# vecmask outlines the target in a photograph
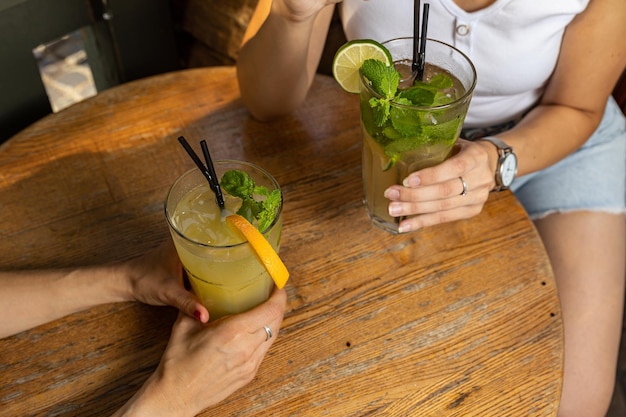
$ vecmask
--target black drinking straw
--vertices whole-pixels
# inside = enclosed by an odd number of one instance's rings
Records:
[[[206,141],[202,140],[200,143],[209,173],[212,180],[210,180],[210,185],[216,196],[217,203],[220,208],[224,208],[224,199],[214,167],[208,148]]]
[[[425,62],[426,44],[428,24],[429,8],[429,3],[425,3],[423,7],[423,11],[420,41],[418,57],[417,70],[417,80],[422,81],[423,77]]]
[[[207,159],[207,165],[210,167],[206,167],[183,136],[179,136],[178,140],[192,159],[198,168],[208,181],[210,187],[216,196],[217,203],[222,209],[224,206],[224,202],[219,183],[216,177],[214,168],[209,155]],[[206,142],[203,147],[202,142],[203,153],[206,146]],[[208,147],[205,154],[205,159],[208,154]]]
[[[420,18],[419,14],[421,1],[419,0],[414,0],[414,13],[413,36],[413,49],[412,68],[412,72],[416,73],[418,69],[418,44],[420,36],[419,37]]]

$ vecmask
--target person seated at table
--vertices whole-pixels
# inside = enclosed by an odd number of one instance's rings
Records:
[[[626,234],[624,217],[626,141],[624,117],[610,94],[626,64],[626,9],[622,0],[571,0],[538,2],[523,0],[430,0],[428,36],[459,47],[475,64],[479,78],[455,155],[437,166],[415,172],[385,191],[390,215],[404,219],[398,224],[402,233],[433,225],[468,218],[479,214],[492,191],[511,187],[535,223],[551,261],[562,307],[565,353],[563,390],[559,416],[604,416],[612,398],[620,339],[624,297]],[[413,0],[273,0],[260,0],[258,10],[270,10],[257,27],[251,26],[236,63],[242,99],[255,119],[270,120],[293,111],[304,101],[314,78],[334,10],[338,6],[347,39],[373,39],[379,41],[413,35]],[[518,155],[517,177],[511,186],[495,174],[501,165],[498,145],[480,138],[495,135]]]
[[[140,389],[114,416],[118,417],[127,416],[195,416],[203,410],[218,403],[253,379],[266,353],[276,338],[269,337],[263,326],[269,326],[273,336],[278,335],[286,305],[286,291],[275,289],[268,301],[247,312],[208,323],[209,313],[193,294],[185,290],[182,284],[182,268],[172,243],[170,239],[152,251],[128,261],[95,266],[58,270],[0,272],[0,339],[62,317],[105,303],[135,301],[157,306],[172,305],[180,310],[172,329],[170,339],[157,368]]]

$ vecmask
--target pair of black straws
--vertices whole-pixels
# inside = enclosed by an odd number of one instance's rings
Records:
[[[220,208],[224,209],[224,199],[209,151],[206,140],[202,140],[200,143],[206,164],[203,163],[184,137],[180,136],[178,140],[190,156],[198,168],[208,181],[211,189],[215,194],[217,203]]]

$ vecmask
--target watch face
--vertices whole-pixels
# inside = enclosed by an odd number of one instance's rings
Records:
[[[515,154],[508,154],[502,162],[501,169],[501,177],[503,186],[508,187],[512,184],[514,179],[517,172],[517,160]]]

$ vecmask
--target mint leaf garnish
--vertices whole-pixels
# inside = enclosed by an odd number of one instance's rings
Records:
[[[440,90],[448,89],[453,87],[453,82],[451,78],[446,74],[442,73],[438,73],[431,77],[427,85],[428,85],[437,89]]]
[[[453,82],[450,76],[443,73],[439,73],[430,78],[429,83],[419,82],[415,82],[415,87],[420,88],[427,89],[433,92],[434,95],[431,103],[424,105],[433,106],[442,106],[450,103],[454,100],[447,91],[453,87]],[[420,106],[425,104],[416,104]]]
[[[392,66],[387,66],[381,61],[373,59],[366,59],[363,63],[360,69],[363,76],[370,82],[372,89],[385,99],[392,99],[396,94],[400,79],[400,75],[396,69]]]
[[[420,112],[410,107],[439,107],[453,102],[456,98],[453,78],[444,72],[433,75],[428,81],[416,81],[408,88],[399,89],[401,75],[393,64],[388,66],[384,62],[372,59],[364,60],[360,69],[362,76],[377,96],[368,95],[362,96],[361,107],[363,126],[375,141],[381,146],[389,160],[384,170],[391,169],[400,159],[404,153],[422,146],[431,146],[455,141],[463,120],[445,120],[446,109],[434,109],[429,112]]]
[[[454,101],[452,97],[449,94],[441,92],[437,92],[434,99],[433,105],[436,106],[442,106],[450,103]]]
[[[256,185],[253,179],[245,172],[237,170],[230,170],[223,175],[219,185],[231,195],[245,200],[250,199],[254,191]]]
[[[453,142],[460,133],[462,126],[463,120],[460,118],[453,119],[444,123],[436,124],[430,124],[422,127],[423,136],[427,139],[426,143],[430,144],[441,143],[443,144]]]
[[[258,218],[258,229],[262,231],[266,230],[273,222],[276,216],[276,214],[281,203],[281,193],[277,188],[271,192],[263,202],[263,210],[259,213]]]
[[[403,98],[409,101],[409,104],[417,106],[430,106],[434,103],[437,90],[426,85],[417,85],[404,90],[399,94],[399,98]],[[399,99],[394,102],[400,102]]]
[[[222,177],[220,184],[221,188],[229,194],[242,200],[242,204],[237,213],[248,220],[251,223],[258,221],[257,227],[259,231],[263,232],[271,225],[277,214],[281,201],[281,193],[277,188],[271,192],[264,186],[257,186],[252,178],[245,172],[238,170],[228,170]],[[266,197],[262,200],[255,200],[254,195]]]
[[[422,122],[419,113],[410,108],[404,108],[395,106],[390,109],[390,118],[393,127],[404,137],[419,136],[422,130]],[[410,106],[412,102],[405,98],[401,97],[394,101],[399,104]]]
[[[377,92],[382,98],[371,97],[370,101],[370,105],[373,111],[373,116],[375,124],[379,127],[383,126],[389,117],[390,103],[397,93],[400,79],[400,75],[394,67],[385,65],[383,62],[373,59],[366,59],[361,67],[361,73],[369,82],[373,90]]]
[[[369,102],[370,106],[372,110],[373,119],[376,126],[381,127],[385,124],[390,114],[390,109],[391,105],[388,99],[381,99],[374,97],[372,97]]]

